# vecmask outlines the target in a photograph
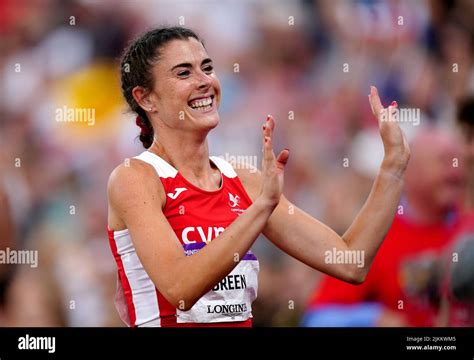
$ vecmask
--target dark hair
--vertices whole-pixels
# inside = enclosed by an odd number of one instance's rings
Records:
[[[461,100],[458,105],[457,116],[457,120],[458,124],[462,127],[464,135],[469,142],[474,140],[474,98],[472,95]]]
[[[145,112],[134,99],[132,93],[133,87],[140,86],[149,91],[152,89],[154,84],[151,69],[160,56],[159,49],[172,40],[186,40],[190,37],[202,42],[196,33],[189,29],[182,27],[162,27],[151,30],[141,35],[130,43],[125,50],[121,60],[121,85],[123,94],[132,111],[138,114],[136,119],[136,123],[141,129],[139,138],[145,148],[149,148],[153,144],[154,132],[152,125]]]
[[[474,98],[472,95],[471,97],[467,97],[461,100],[458,106],[457,116],[458,122],[462,124],[463,123],[470,126],[474,126]]]

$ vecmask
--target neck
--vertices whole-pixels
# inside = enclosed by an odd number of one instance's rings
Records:
[[[148,150],[158,155],[179,171],[182,176],[195,185],[205,190],[216,190],[220,184],[220,173],[212,169],[209,160],[209,152],[207,140],[207,134],[198,134],[165,128],[160,128],[154,142]]]

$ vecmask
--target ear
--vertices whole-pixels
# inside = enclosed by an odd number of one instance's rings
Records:
[[[132,95],[135,100],[140,107],[146,112],[150,112],[154,111],[154,105],[152,99],[151,94],[141,86],[135,86],[132,91]]]

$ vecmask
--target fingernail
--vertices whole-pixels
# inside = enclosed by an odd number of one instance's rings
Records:
[[[289,149],[287,148],[285,148],[283,149],[289,151]]]
[[[266,121],[269,121],[271,117],[271,115],[267,115],[267,117]]]
[[[395,101],[394,100],[391,104],[391,106],[397,106],[397,102]]]
[[[265,141],[266,144],[269,140],[269,137],[265,137],[264,141]]]
[[[264,131],[266,129],[266,125],[264,124],[262,128],[263,128]]]

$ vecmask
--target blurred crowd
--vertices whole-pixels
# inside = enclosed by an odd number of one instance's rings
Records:
[[[211,155],[260,156],[260,127],[269,112],[277,120],[276,148],[288,147],[292,151],[285,182],[285,195],[295,204],[343,235],[364,203],[383,156],[383,149],[367,99],[370,84],[378,87],[384,106],[396,99],[400,108],[420,109],[420,123],[402,123],[412,147],[412,160],[407,173],[406,190],[393,226],[364,287],[352,287],[330,279],[280,252],[262,236],[253,247],[261,265],[258,300],[254,303],[254,323],[258,326],[396,326],[474,325],[472,314],[473,293],[452,285],[451,271],[457,271],[456,279],[469,279],[474,262],[466,261],[464,250],[474,238],[474,207],[474,0],[427,1],[374,1],[368,0],[304,1],[78,0],[0,0],[0,248],[38,250],[38,266],[0,264],[0,326],[122,326],[113,302],[116,285],[116,266],[108,245],[106,184],[109,174],[121,161],[144,151],[137,138],[139,130],[120,93],[118,59],[127,42],[141,32],[158,25],[184,25],[198,32],[214,62],[222,85],[221,124],[209,134]],[[95,109],[94,122],[65,121],[56,115],[62,107]],[[411,317],[425,310],[427,316]]]

